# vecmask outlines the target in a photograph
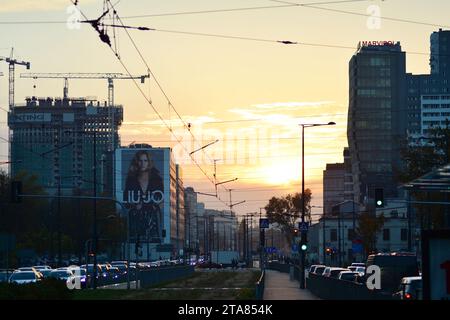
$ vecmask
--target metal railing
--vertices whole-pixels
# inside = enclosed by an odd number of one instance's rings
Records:
[[[265,272],[266,271],[262,270],[261,275],[257,282],[256,283],[256,291],[255,295],[257,300],[263,300],[264,295],[265,283]]]

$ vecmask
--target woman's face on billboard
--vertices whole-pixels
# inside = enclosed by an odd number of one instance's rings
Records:
[[[149,168],[149,160],[146,154],[141,154],[139,157],[138,162],[139,170],[142,171],[147,171]]]

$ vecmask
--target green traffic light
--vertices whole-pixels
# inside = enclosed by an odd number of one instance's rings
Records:
[[[301,250],[304,251],[308,250],[307,249],[307,245],[306,244],[302,244],[301,246]]]

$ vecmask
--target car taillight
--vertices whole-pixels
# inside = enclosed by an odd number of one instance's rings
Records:
[[[411,299],[412,297],[410,293],[405,293],[405,299]]]

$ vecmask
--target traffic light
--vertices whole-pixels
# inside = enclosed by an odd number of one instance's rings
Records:
[[[325,249],[327,255],[331,255],[332,253],[332,249],[328,247]]]
[[[302,251],[306,251],[308,248],[307,234],[304,232],[302,232],[301,235],[300,246],[300,250]]]
[[[11,200],[10,198],[11,203],[21,203],[22,201],[22,196],[21,198],[22,190],[22,182],[20,181],[12,181],[11,184]]]
[[[297,237],[299,232],[300,231],[296,228],[295,227],[293,231],[294,237]]]
[[[376,208],[380,208],[384,207],[384,202],[383,189],[381,188],[376,188],[375,191],[375,206]]]

